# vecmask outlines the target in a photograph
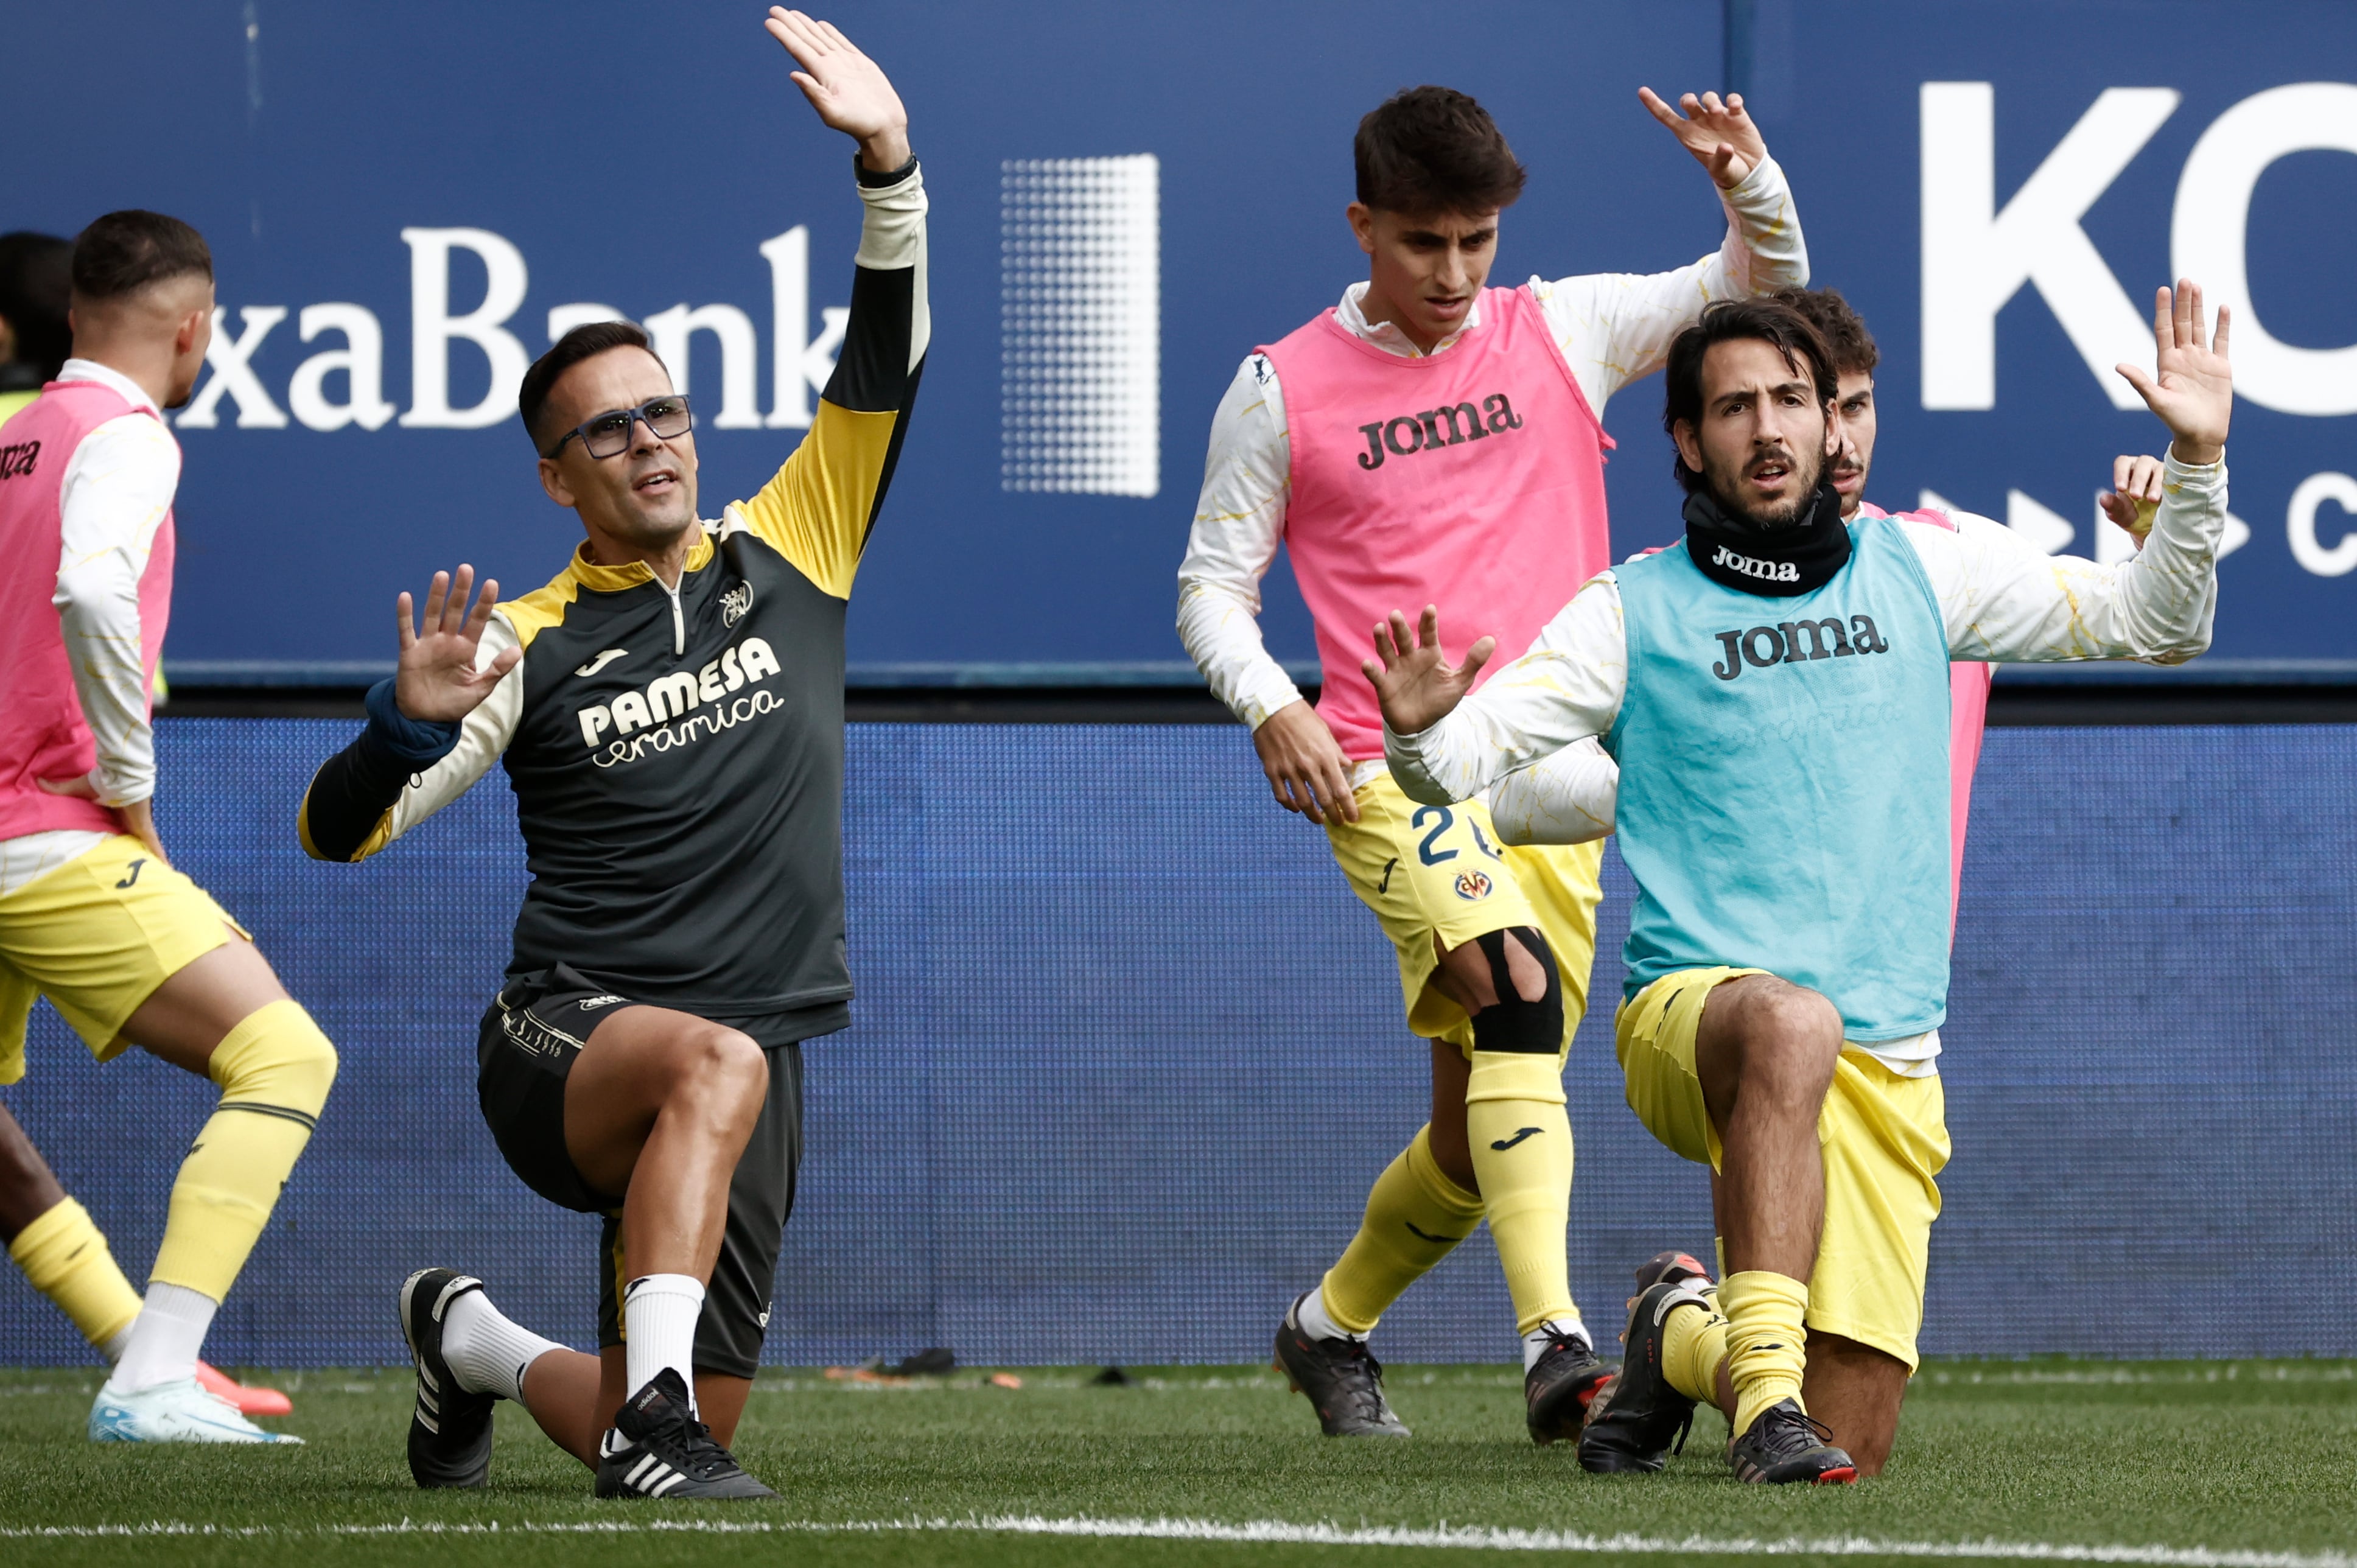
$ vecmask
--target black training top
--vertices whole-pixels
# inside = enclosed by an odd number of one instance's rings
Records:
[[[565,963],[624,997],[716,1017],[766,1020],[765,1039],[805,1037],[847,1023],[841,853],[845,615],[853,577],[896,461],[929,338],[921,178],[913,167],[884,179],[862,173],[866,218],[843,345],[808,436],[759,494],[701,526],[674,593],[644,565],[600,566],[579,553],[548,586],[496,607],[478,660],[520,645],[524,657],[461,725],[421,725],[398,714],[387,682],[371,693],[369,728],[318,769],[299,814],[301,842],[317,859],[359,861],[459,795],[502,757],[515,795],[532,878],[516,927],[511,976]]]

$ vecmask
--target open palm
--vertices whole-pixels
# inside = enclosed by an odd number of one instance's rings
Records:
[[[1469,690],[1496,648],[1495,638],[1482,637],[1470,647],[1462,664],[1450,665],[1443,656],[1436,607],[1426,606],[1413,637],[1406,618],[1396,610],[1372,630],[1378,660],[1362,661],[1362,671],[1374,686],[1386,724],[1395,735],[1420,734],[1451,712]]]
[[[791,77],[824,124],[860,141],[872,165],[889,169],[906,161],[906,110],[885,73],[831,23],[815,20],[799,11],[772,6],[764,27],[801,65]],[[889,165],[878,165],[878,158],[897,151],[898,155]]]
[[[1761,134],[1746,111],[1740,94],[1729,94],[1723,102],[1716,92],[1683,94],[1679,105],[1682,114],[1647,87],[1640,87],[1641,101],[1655,119],[1673,133],[1722,188],[1731,188],[1768,156]]]
[[[2175,292],[2164,286],[2157,291],[2154,324],[2157,356],[2153,373],[2124,361],[2116,367],[2175,437],[2173,451],[2180,461],[2201,465],[2217,461],[2228,435],[2233,398],[2233,382],[2228,353],[2231,311],[2221,306],[2213,338],[2205,346],[2203,299],[2200,286],[2181,278]]]
[[[396,668],[394,699],[401,713],[414,720],[451,723],[463,718],[483,701],[522,656],[520,648],[506,648],[482,669],[476,664],[481,637],[499,598],[496,579],[487,579],[470,614],[467,603],[473,578],[472,566],[461,564],[455,575],[437,572],[427,591],[421,630],[413,624],[412,596],[404,591],[396,599],[400,650]]]

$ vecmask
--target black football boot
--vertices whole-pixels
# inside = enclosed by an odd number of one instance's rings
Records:
[[[1612,1369],[1599,1359],[1586,1337],[1550,1333],[1547,1346],[1525,1373],[1526,1423],[1533,1441],[1542,1446],[1579,1436],[1591,1402],[1613,1375]]]
[[[397,1296],[398,1317],[415,1368],[415,1398],[407,1435],[407,1456],[414,1478],[420,1489],[478,1488],[486,1485],[493,1436],[492,1409],[497,1396],[461,1391],[443,1354],[443,1333],[447,1309],[459,1296],[483,1289],[481,1281],[442,1267],[414,1272],[403,1283]]]
[[[1307,1293],[1286,1313],[1275,1338],[1275,1368],[1286,1375],[1293,1391],[1308,1395],[1317,1411],[1324,1435],[1406,1437],[1412,1434],[1388,1405],[1382,1385],[1382,1367],[1363,1340],[1351,1337],[1313,1338],[1297,1326],[1297,1310]]]
[[[1672,1451],[1682,1450],[1696,1403],[1672,1386],[1663,1371],[1663,1352],[1666,1323],[1673,1309],[1690,1305],[1712,1311],[1711,1283],[1701,1262],[1689,1254],[1665,1251],[1637,1270],[1638,1295],[1631,1300],[1621,1368],[1592,1400],[1577,1452],[1582,1467],[1593,1473],[1648,1473],[1661,1471]]]
[[[1804,1412],[1797,1401],[1787,1397],[1757,1415],[1749,1429],[1729,1445],[1728,1461],[1738,1481],[1759,1484],[1852,1484],[1857,1477],[1852,1457],[1830,1442],[1831,1430]]]
[[[666,1367],[623,1405],[601,1442],[594,1487],[597,1498],[649,1498],[676,1500],[770,1498],[778,1495],[745,1472],[693,1412],[685,1382],[675,1369]]]

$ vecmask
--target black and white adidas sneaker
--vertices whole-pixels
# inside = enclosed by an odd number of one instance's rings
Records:
[[[443,1267],[414,1272],[401,1285],[397,1299],[398,1317],[415,1368],[415,1398],[407,1436],[407,1457],[416,1486],[427,1489],[482,1487],[487,1482],[493,1436],[493,1394],[467,1392],[459,1387],[443,1354],[443,1332],[448,1308],[459,1296],[483,1288],[481,1281]]]
[[[666,1367],[621,1407],[601,1443],[594,1490],[598,1498],[648,1498],[670,1499],[749,1499],[775,1498],[776,1493],[746,1473],[691,1411],[686,1385],[676,1370]]]

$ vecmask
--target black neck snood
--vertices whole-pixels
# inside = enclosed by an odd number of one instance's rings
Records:
[[[1829,486],[1819,487],[1806,516],[1792,528],[1769,532],[1728,517],[1713,499],[1699,490],[1688,497],[1684,510],[1689,555],[1706,576],[1724,585],[1761,596],[1793,596],[1811,592],[1831,579],[1847,563],[1852,548],[1849,533],[1840,516],[1840,496]]]

